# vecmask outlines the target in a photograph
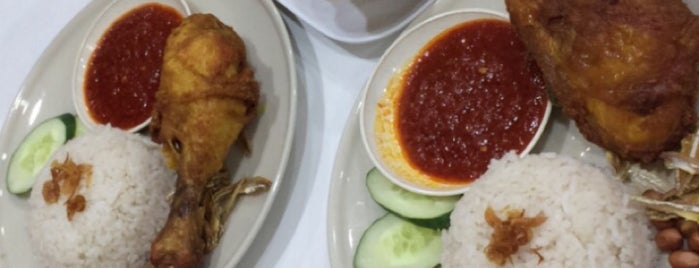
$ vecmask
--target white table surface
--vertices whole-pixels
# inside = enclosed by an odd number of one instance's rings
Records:
[[[295,54],[298,74],[298,116],[295,143],[287,173],[266,223],[238,267],[329,267],[326,233],[326,213],[328,194],[335,154],[346,120],[349,115],[355,100],[381,54],[396,36],[391,36],[372,43],[360,45],[345,45],[332,41],[298,20],[281,8],[285,23],[289,29]],[[56,0],[52,1],[30,0],[0,0],[0,124],[3,124],[12,103],[23,81],[40,55],[58,33],[89,1],[85,0]]]

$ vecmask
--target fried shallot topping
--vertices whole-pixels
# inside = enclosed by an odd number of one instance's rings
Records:
[[[51,164],[51,180],[47,181],[43,184],[42,193],[44,200],[47,204],[57,203],[61,195],[67,195],[69,199],[65,202],[68,220],[71,221],[75,213],[84,211],[86,204],[86,200],[84,196],[76,194],[80,186],[80,182],[84,179],[86,188],[90,186],[92,175],[92,166],[87,164],[75,164],[68,154],[62,164],[54,160]]]
[[[84,211],[84,210],[86,206],[86,201],[83,195],[78,194],[74,196],[67,201],[66,202],[67,216],[69,221],[71,221],[73,216],[75,213]]]
[[[489,244],[484,250],[488,260],[498,265],[504,265],[507,260],[511,260],[511,256],[517,252],[520,246],[526,245],[532,238],[532,229],[540,225],[546,221],[546,216],[541,212],[533,218],[524,217],[525,211],[522,209],[510,209],[506,210],[507,220],[503,221],[498,217],[489,205],[485,211],[484,216],[487,223],[494,229]],[[539,256],[540,262],[543,261],[543,256],[539,253],[537,249],[533,249],[534,253]]]
[[[59,198],[60,194],[60,186],[57,182],[53,180],[48,180],[50,181],[46,181],[43,185],[42,191],[42,195],[44,199],[47,204],[52,204],[57,202]]]

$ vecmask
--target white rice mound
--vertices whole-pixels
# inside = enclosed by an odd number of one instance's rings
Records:
[[[68,198],[63,194],[57,203],[47,205],[43,199],[41,190],[45,181],[50,180],[50,163],[42,170],[38,176],[29,200],[28,229],[34,253],[46,267],[145,267],[151,243],[164,224],[169,211],[169,205],[165,198],[174,190],[176,174],[166,167],[159,146],[140,136],[109,127],[100,127],[94,131],[89,132],[69,142],[52,156],[51,160],[56,160],[63,163],[67,153],[76,164],[91,164],[93,172],[90,188],[85,186],[85,180],[81,181],[78,193],[86,198],[86,209],[75,214],[72,221],[68,221],[64,203]]]
[[[548,219],[543,224],[533,229],[533,237],[529,244],[521,247],[503,267],[656,267],[659,256],[653,239],[655,234],[641,208],[627,198],[625,185],[596,168],[569,157],[552,154],[530,155],[521,159],[509,152],[503,159],[492,161],[487,172],[473,184],[456,205],[451,217],[451,228],[443,233],[443,252],[441,260],[443,267],[499,267],[487,259],[484,250],[488,244],[493,230],[485,221],[484,212],[490,205],[502,221],[507,218],[503,212],[505,208],[525,210],[525,217],[533,217],[542,211]],[[544,259],[541,263],[532,249],[537,249]]]

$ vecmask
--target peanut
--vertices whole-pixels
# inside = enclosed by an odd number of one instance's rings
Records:
[[[693,232],[687,239],[687,245],[690,250],[697,252],[699,252],[699,232]]]
[[[670,265],[674,268],[699,268],[699,254],[691,251],[685,250],[679,250],[672,252],[669,256],[669,261]]]
[[[678,223],[678,228],[684,237],[688,237],[692,234],[698,231],[699,231],[699,226],[696,222],[689,220],[680,220]]]
[[[683,238],[679,230],[675,228],[668,228],[657,232],[655,240],[657,246],[661,251],[668,252],[680,249],[683,244]]]

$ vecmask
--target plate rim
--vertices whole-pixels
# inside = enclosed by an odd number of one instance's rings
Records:
[[[266,200],[260,213],[261,217],[256,220],[248,235],[241,244],[242,250],[237,251],[224,265],[224,267],[231,268],[236,266],[247,252],[252,244],[258,236],[258,234],[268,217],[268,215],[275,200],[281,183],[286,173],[291,154],[295,132],[295,128],[297,117],[297,75],[295,65],[295,59],[291,42],[286,26],[278,10],[273,3],[274,0],[264,0],[263,4],[267,10],[272,16],[271,18],[275,24],[276,29],[280,34],[284,49],[284,53],[287,58],[287,66],[290,85],[289,89],[290,93],[289,113],[287,119],[287,126],[280,166],[275,177],[273,186],[268,193],[269,197]]]
[[[329,258],[331,267],[343,267],[347,264],[342,263],[338,252],[341,250],[337,238],[337,226],[340,220],[335,209],[341,207],[342,201],[340,198],[333,198],[333,196],[338,196],[342,190],[337,186],[341,184],[337,181],[345,180],[344,171],[340,169],[341,163],[346,163],[348,157],[344,154],[337,153],[333,166],[331,178],[330,188],[328,192],[327,221],[326,220],[327,228],[326,233],[327,238]],[[346,121],[338,148],[338,152],[349,146],[355,135],[360,135],[359,130],[359,123],[360,111],[364,103],[360,91],[360,96],[356,99],[349,117]],[[365,150],[363,145],[360,150]],[[361,137],[357,137],[361,141]]]

